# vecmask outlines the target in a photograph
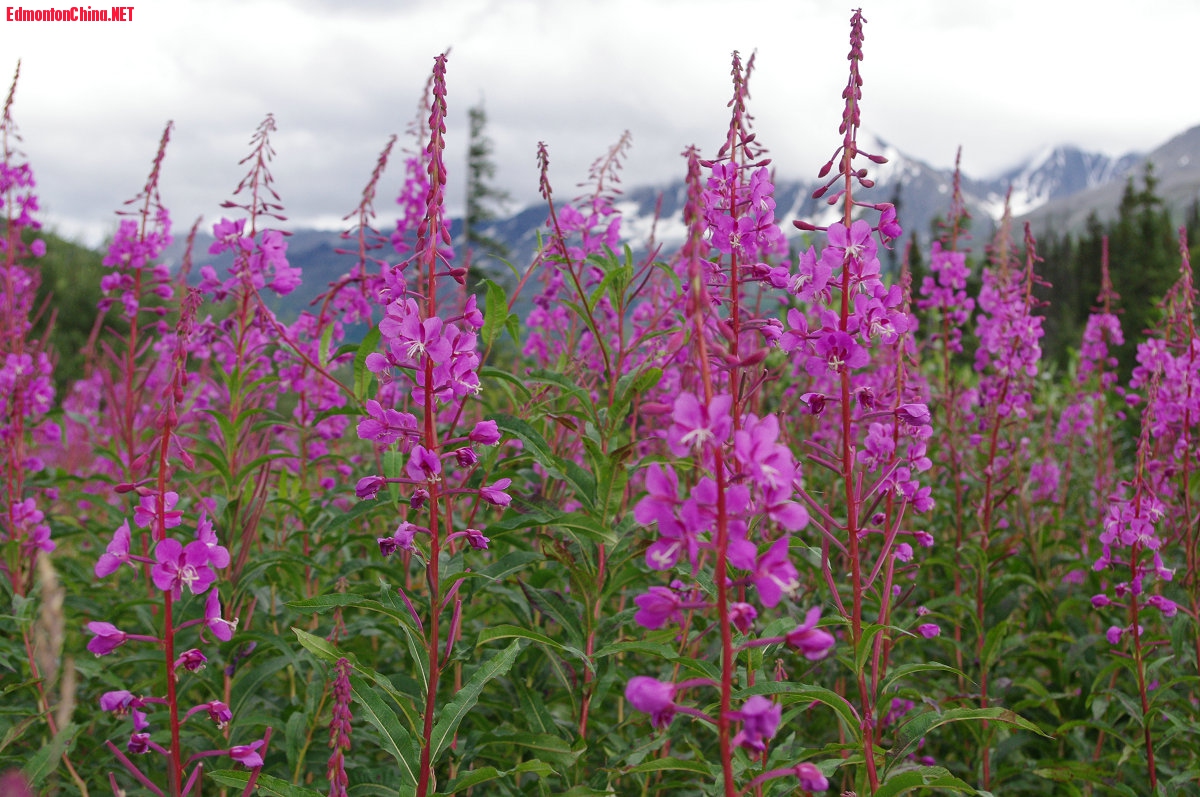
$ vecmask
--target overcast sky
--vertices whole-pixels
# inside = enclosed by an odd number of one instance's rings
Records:
[[[485,100],[501,183],[520,203],[537,200],[536,145],[547,142],[556,196],[571,197],[591,162],[629,129],[633,139],[624,184],[663,182],[684,175],[681,151],[691,143],[713,154],[728,125],[730,52],[757,53],[750,109],[781,175],[811,178],[837,145],[851,5],[825,0],[143,0],[133,2],[133,20],[121,23],[15,23],[0,15],[1,71],[6,85],[19,57],[22,69],[13,112],[39,186],[44,222],[68,236],[94,244],[115,227],[113,210],[142,187],[163,128],[170,119],[177,125],[164,165],[161,190],[181,235],[200,213],[211,226],[243,174],[249,138],[268,111],[277,117],[275,179],[292,226],[330,225],[353,209],[388,135],[406,131],[436,55],[448,47],[449,156],[451,209],[461,208],[467,108]],[[934,166],[950,166],[960,144],[966,173],[990,177],[1050,144],[1069,143],[1114,154],[1148,150],[1200,122],[1199,2],[1186,0],[878,0],[866,7],[863,127]],[[376,208],[389,225],[402,170],[392,167],[384,178]],[[64,7],[66,0],[3,0],[34,8]]]

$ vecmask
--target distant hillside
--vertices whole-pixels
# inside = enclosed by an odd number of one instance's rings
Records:
[[[1200,126],[1179,135],[1147,155],[1127,154],[1116,158],[1070,146],[1049,147],[1028,161],[988,180],[962,175],[964,199],[973,219],[972,228],[976,249],[982,249],[1002,211],[1011,187],[1011,203],[1018,222],[1029,219],[1037,233],[1050,228],[1080,230],[1093,209],[1104,219],[1114,215],[1127,178],[1140,175],[1148,161],[1153,164],[1160,181],[1158,192],[1178,215],[1200,196],[1200,131]],[[948,212],[953,183],[953,170],[935,168],[900,151],[883,140],[860,133],[860,147],[888,158],[888,163],[870,167],[876,187],[862,196],[876,202],[896,201],[904,229],[928,241],[932,224]],[[616,205],[622,213],[623,242],[643,252],[651,238],[667,252],[681,243],[686,232],[681,215],[686,196],[681,158],[679,179],[666,185],[643,185],[627,189]],[[305,283],[299,292],[279,302],[276,309],[285,318],[293,317],[348,268],[353,259],[333,251],[344,246],[337,232],[297,229],[289,239],[290,262],[303,270]],[[790,238],[798,238],[790,221],[800,218],[823,226],[834,221],[840,212],[811,196],[819,181],[776,175],[776,218]],[[523,268],[532,261],[539,233],[545,234],[546,208],[535,204],[489,224],[483,232],[509,246],[514,266]],[[230,261],[206,255],[211,238],[200,235],[194,260],[197,265],[213,262],[222,271]],[[508,278],[509,270],[500,263],[484,261],[480,266],[499,280]],[[182,257],[181,239],[166,254],[177,263]],[[457,239],[461,223],[454,219],[450,232]],[[899,241],[893,251],[903,252],[904,240]],[[390,222],[379,222],[385,234]]]
[[[1182,219],[1187,208],[1200,197],[1200,125],[1179,135],[1129,165],[1122,177],[1045,203],[1028,213],[1023,219],[1030,221],[1035,233],[1052,228],[1062,231],[1078,232],[1084,229],[1089,215],[1095,212],[1101,221],[1108,221],[1115,218],[1126,183],[1125,177],[1132,176],[1138,184],[1147,164],[1151,164],[1159,182],[1156,191],[1175,218]]]

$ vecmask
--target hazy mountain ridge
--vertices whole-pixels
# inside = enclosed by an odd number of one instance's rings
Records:
[[[1011,186],[1011,204],[1016,222],[1030,221],[1036,234],[1047,229],[1080,231],[1093,210],[1103,219],[1114,216],[1128,178],[1138,179],[1149,162],[1160,181],[1156,191],[1178,215],[1200,196],[1200,130],[1198,126],[1175,137],[1146,155],[1131,154],[1113,157],[1067,145],[1052,147],[995,177],[980,180],[963,174],[961,183],[976,249],[981,249],[999,219]],[[904,230],[928,242],[932,224],[948,212],[953,188],[954,170],[937,168],[909,156],[879,138],[860,133],[860,148],[889,158],[886,164],[869,166],[875,188],[856,192],[857,198],[878,203],[896,201]],[[666,185],[640,185],[628,188],[615,202],[622,215],[622,241],[643,252],[652,241],[669,253],[687,234],[681,217],[687,195],[683,177]],[[303,271],[304,286],[278,306],[287,316],[299,311],[349,268],[354,258],[334,253],[336,248],[348,248],[335,231],[296,230],[289,240],[288,260]],[[824,226],[838,220],[842,211],[811,195],[823,182],[776,175],[776,219],[790,239],[799,235],[790,222],[799,218]],[[508,245],[512,263],[519,269],[530,263],[540,234],[545,236],[547,212],[543,205],[531,205],[484,226],[484,233]],[[206,255],[212,237],[198,235],[194,268],[211,263],[223,274],[230,260]],[[510,273],[508,268],[485,257],[478,265],[500,278]],[[166,253],[169,260],[180,263],[183,245],[181,240]],[[462,220],[451,222],[451,235],[457,240]],[[394,260],[398,257],[390,247],[375,254]],[[903,241],[893,247],[902,252]]]

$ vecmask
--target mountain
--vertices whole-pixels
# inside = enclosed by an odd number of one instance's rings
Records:
[[[987,204],[993,209],[991,216],[998,219],[1002,213],[1006,194],[1011,186],[1012,191],[1011,204],[1014,216],[1023,216],[1050,202],[1066,198],[1122,179],[1141,161],[1141,156],[1132,153],[1116,158],[1099,153],[1090,153],[1068,144],[1046,149],[1025,163],[987,181],[974,181],[973,190],[986,197]]]
[[[1175,137],[1146,155],[1135,159],[1119,178],[1061,197],[1053,198],[1028,212],[1022,220],[1028,220],[1036,233],[1050,228],[1078,232],[1085,228],[1088,216],[1094,211],[1103,222],[1116,217],[1127,179],[1133,177],[1138,184],[1148,164],[1159,181],[1155,191],[1177,218],[1181,218],[1188,207],[1200,198],[1200,125]]]
[[[981,251],[1000,216],[1011,185],[1011,205],[1018,224],[1029,219],[1036,233],[1047,228],[1081,230],[1093,210],[1103,218],[1114,216],[1127,179],[1138,177],[1150,163],[1160,181],[1157,191],[1178,215],[1200,196],[1200,125],[1168,141],[1147,155],[1129,154],[1115,158],[1069,146],[1050,147],[1024,163],[988,179],[962,178],[963,199],[972,217],[973,248]],[[928,242],[934,222],[948,212],[953,188],[953,170],[936,168],[909,156],[879,138],[860,131],[860,148],[887,158],[887,163],[870,166],[875,187],[858,195],[872,202],[895,202],[906,231]],[[668,254],[683,241],[687,231],[681,218],[687,190],[682,178],[667,185],[630,187],[615,203],[622,214],[622,239],[636,251],[644,252],[652,240]],[[298,229],[289,239],[289,261],[303,270],[305,285],[275,308],[286,317],[293,316],[347,269],[353,259],[333,251],[344,246],[337,232]],[[840,210],[811,195],[822,182],[776,175],[776,219],[791,240],[800,238],[791,221],[800,218],[824,226],[840,218]],[[534,204],[487,225],[483,232],[507,245],[518,270],[532,261],[539,234],[545,235],[546,207]],[[229,261],[205,255],[211,238],[202,235],[197,238],[195,263],[213,263],[222,274]],[[511,271],[501,264],[484,259],[478,264],[499,280],[511,279]],[[178,264],[183,253],[180,241],[165,255]],[[904,239],[894,244],[889,266],[903,249]],[[462,224],[454,219],[450,232],[456,239]]]

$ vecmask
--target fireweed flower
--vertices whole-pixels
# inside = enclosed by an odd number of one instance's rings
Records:
[[[139,506],[134,509],[134,521],[136,525],[143,528],[155,525],[158,517],[158,497],[154,495],[142,497]],[[164,528],[171,528],[179,526],[182,522],[182,511],[174,509],[179,499],[178,494],[172,491],[168,491],[163,495],[164,514],[163,512]]]
[[[636,597],[633,602],[638,606],[638,610],[634,617],[635,622],[649,630],[656,630],[662,627],[669,621],[679,622],[682,618],[680,611],[682,602],[674,589],[668,587],[658,586],[652,586],[647,593]]]
[[[494,506],[503,507],[507,507],[511,502],[511,496],[504,491],[511,483],[511,479],[507,478],[503,478],[493,484],[481,489],[480,494],[484,501]]]
[[[158,562],[151,570],[152,581],[160,590],[169,591],[176,600],[180,599],[183,585],[186,585],[193,594],[202,594],[217,578],[209,566],[210,556],[209,546],[205,542],[195,541],[190,543],[185,547],[176,539],[168,538],[159,542],[155,549],[155,556]]]
[[[355,491],[358,498],[366,500],[375,498],[386,482],[382,477],[376,476],[368,476],[362,478],[357,482]]]
[[[733,744],[752,752],[760,753],[766,751],[766,742],[774,736],[781,720],[782,706],[775,704],[767,698],[756,694],[747,700],[740,711],[733,712],[732,718],[741,720],[743,724],[742,728],[733,739]]]
[[[105,553],[100,556],[94,568],[96,577],[103,578],[116,572],[123,563],[128,563],[131,567],[135,567],[133,563],[129,561],[131,538],[131,531],[126,519],[114,533],[112,541],[108,545]]]
[[[208,563],[212,568],[222,569],[230,565],[231,558],[227,549],[221,545],[214,529],[212,522],[207,515],[207,510],[202,509],[196,532],[196,540],[206,545],[208,556]]]
[[[476,550],[488,550],[489,539],[485,536],[478,529],[468,528],[463,532],[472,548]]]
[[[202,652],[197,649],[190,649],[183,652],[176,660],[172,667],[177,670],[181,668],[191,672],[197,672],[204,669],[207,662],[207,658]]]
[[[399,526],[392,536],[377,540],[382,556],[389,556],[399,550],[414,551],[414,541],[418,528],[414,524],[404,521]]]
[[[441,479],[441,463],[439,457],[433,452],[418,444],[412,450],[406,468],[406,472],[410,479],[416,482],[437,481]]]
[[[496,421],[492,420],[485,420],[477,423],[469,434],[468,439],[473,442],[484,445],[494,445],[498,443],[501,437]]]
[[[749,634],[758,615],[757,609],[752,604],[741,602],[732,602],[729,608],[730,624],[744,634]]]
[[[651,677],[643,676],[636,676],[628,682],[625,694],[626,698],[635,709],[651,715],[652,726],[657,729],[665,728],[671,722],[677,709],[674,703],[676,688],[673,684],[663,682]]]
[[[790,560],[788,553],[789,540],[786,536],[773,543],[770,549],[758,559],[752,578],[764,607],[773,608],[780,602],[785,594],[790,595],[799,587],[798,572]]]
[[[87,644],[86,648],[98,657],[108,654],[125,643],[130,636],[109,623],[105,622],[89,622],[86,629],[95,636]]]
[[[409,446],[419,436],[417,420],[414,415],[389,408],[384,408],[376,399],[368,399],[365,404],[369,416],[359,421],[357,428],[359,439],[370,440],[382,445],[388,445],[400,441],[407,441]],[[408,447],[403,445],[402,450]]]
[[[232,719],[232,714],[229,706],[220,701],[212,701],[202,706],[214,723],[216,723],[218,728],[225,728]]]
[[[223,619],[221,606],[219,600],[218,590],[214,587],[208,594],[206,601],[205,618],[206,625],[220,641],[230,641],[239,621],[237,619],[230,621]]]
[[[824,658],[835,644],[835,639],[831,634],[817,627],[821,614],[821,607],[812,607],[806,614],[805,622],[789,633],[785,637],[787,644],[798,651],[808,659],[815,661]]]
[[[241,745],[230,748],[228,752],[229,756],[236,762],[250,768],[262,767],[264,762],[258,751],[264,744],[264,740],[257,740],[248,745]]]
[[[798,780],[801,789],[812,792],[823,792],[829,790],[829,782],[816,766],[808,762],[804,762],[795,766],[795,774]]]
[[[937,624],[931,623],[926,623],[918,626],[917,630],[925,639],[933,639],[941,634],[940,628]]]
[[[668,428],[667,443],[672,453],[681,457],[688,456],[714,441],[721,441],[728,438],[732,423],[729,413],[733,397],[727,394],[714,397],[710,405],[702,405],[692,393],[682,393],[675,399],[673,417],[674,423]]]

